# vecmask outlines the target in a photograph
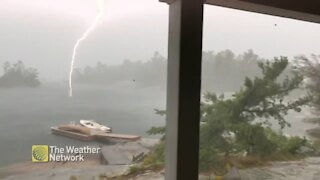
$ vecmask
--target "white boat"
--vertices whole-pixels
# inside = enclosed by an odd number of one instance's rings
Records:
[[[93,120],[80,120],[80,124],[83,126],[93,129],[98,130],[100,130],[104,132],[110,132],[112,131],[110,127],[105,126],[98,123]]]

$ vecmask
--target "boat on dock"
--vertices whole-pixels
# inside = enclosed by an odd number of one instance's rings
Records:
[[[67,137],[84,141],[103,141],[112,140],[131,141],[135,141],[140,139],[141,137],[140,136],[123,134],[117,134],[103,131],[98,129],[94,129],[80,125],[74,124],[71,124],[67,125],[62,125],[55,127],[51,127],[51,130],[52,134],[60,135],[63,136]]]
[[[83,126],[88,127],[88,128],[102,131],[106,132],[110,132],[113,130],[109,127],[104,125],[102,125],[94,120],[80,120],[80,124]]]

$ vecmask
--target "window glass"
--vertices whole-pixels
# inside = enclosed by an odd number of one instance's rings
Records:
[[[0,178],[25,179],[91,179],[118,176],[124,177],[149,170],[155,171],[150,176],[164,176],[160,173],[164,164],[164,146],[161,140],[165,123],[164,112],[165,108],[168,23],[168,6],[164,3],[146,0],[130,1],[113,1],[59,0],[55,1],[45,0],[5,0],[0,2],[0,125]],[[160,155],[153,155],[150,149],[159,149]]]
[[[319,153],[318,118],[318,104],[319,52],[317,43],[320,38],[319,34],[320,28],[318,24],[224,8],[212,6],[205,6],[204,23],[202,86],[201,124],[200,139],[200,175],[205,176],[241,177],[245,179],[284,179],[306,178],[305,173],[316,177],[317,171],[312,162],[319,162],[318,158],[312,157]],[[304,168],[297,168],[300,164]]]

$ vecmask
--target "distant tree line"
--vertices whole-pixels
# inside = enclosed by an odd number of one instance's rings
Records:
[[[139,61],[133,62],[129,60],[125,60],[122,64],[119,65],[109,66],[100,62],[97,63],[95,67],[88,66],[81,70],[75,70],[75,82],[81,83],[98,84],[102,84],[107,85],[120,82],[129,81],[133,82],[141,86],[160,86],[165,87],[166,79],[166,65],[167,63],[165,58],[156,52],[153,56],[149,61],[143,62]]]
[[[15,63],[5,62],[3,65],[3,74],[0,78],[0,87],[36,87],[40,85],[40,82],[38,78],[38,71],[34,68],[29,67],[25,67],[24,63],[20,60]]]
[[[250,77],[261,76],[261,72],[256,64],[260,61],[264,60],[261,58],[251,50],[239,55],[234,54],[231,50],[225,50],[220,52],[215,53],[211,51],[203,53],[202,74],[202,88],[207,91],[211,91],[218,92],[226,91],[233,92],[241,87],[246,77]]]
[[[231,50],[225,50],[216,53],[211,51],[203,52],[202,81],[202,87],[203,91],[223,92],[228,91],[233,92],[239,89],[246,77],[250,77],[261,76],[262,74],[260,70],[256,65],[259,61],[265,61],[251,50],[249,50],[239,55],[234,54]],[[109,66],[103,63],[99,62],[94,67],[88,66],[83,69],[78,69],[75,74],[75,81],[79,83],[100,84],[108,85],[114,83],[125,81],[132,81],[141,86],[157,86],[166,87],[166,70],[167,62],[166,58],[156,52],[150,60],[145,62],[138,61],[136,62],[126,60],[120,65]],[[286,69],[286,74],[290,73]]]

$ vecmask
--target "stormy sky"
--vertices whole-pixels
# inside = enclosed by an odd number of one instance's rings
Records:
[[[43,80],[67,80],[73,45],[86,29],[97,13],[97,3],[93,0],[1,0],[0,5],[0,62],[22,60],[28,65],[38,68]],[[99,61],[109,64],[120,64],[125,59],[146,61],[157,51],[166,56],[167,50],[168,20],[168,6],[155,0],[106,0],[105,6],[106,12],[103,18],[94,31],[80,46],[75,66],[82,67],[95,64]],[[248,49],[252,49],[262,57],[269,58],[282,55],[291,57],[302,54],[308,55],[311,53],[320,54],[319,44],[320,38],[320,25],[294,20],[211,6],[206,6],[204,22],[204,50],[216,51],[227,49],[240,53]]]

